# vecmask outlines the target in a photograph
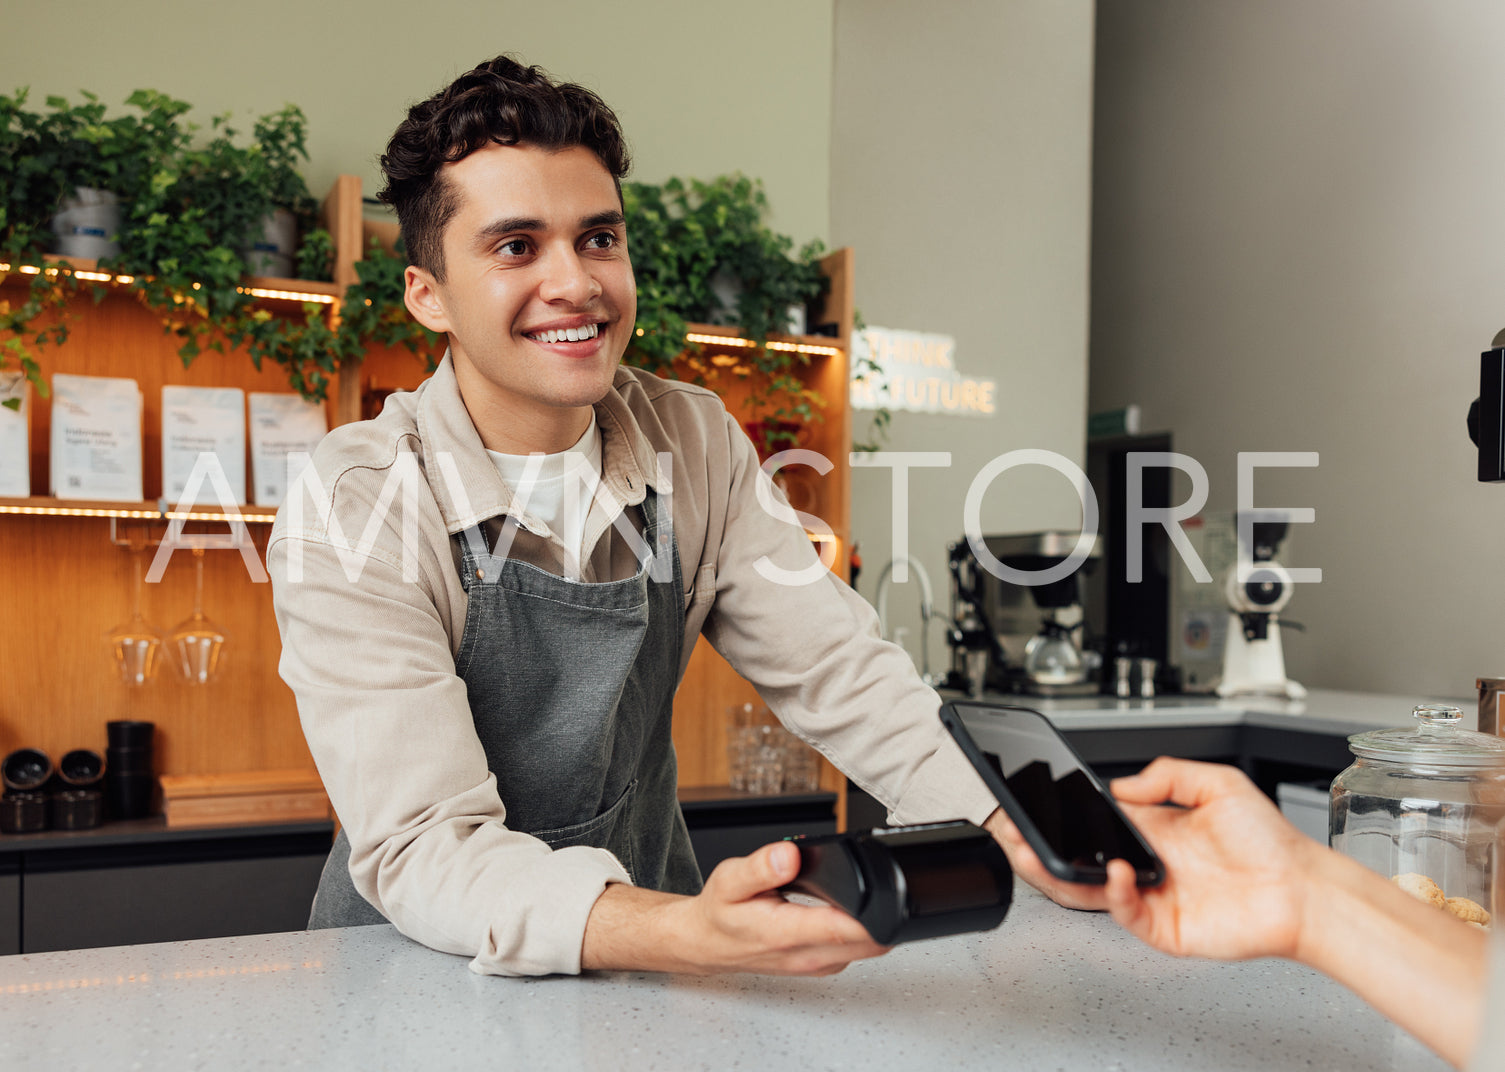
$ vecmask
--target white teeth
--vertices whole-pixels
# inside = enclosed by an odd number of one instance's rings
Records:
[[[531,334],[530,338],[543,343],[572,342],[593,339],[599,334],[599,325],[594,323],[578,328],[571,328],[547,331]]]

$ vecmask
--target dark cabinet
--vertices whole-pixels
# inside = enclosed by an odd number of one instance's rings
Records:
[[[717,864],[729,857],[747,855],[763,845],[797,835],[835,834],[836,794],[824,791],[765,796],[742,793],[725,786],[680,787],[678,796],[690,838],[702,875],[707,877]]]
[[[324,822],[272,827],[167,831],[159,819],[101,827],[98,832],[0,838],[0,954],[185,940],[303,929],[332,836],[332,824]]]
[[[20,885],[19,862],[0,857],[0,956],[21,953],[20,934],[21,923],[20,906]]]

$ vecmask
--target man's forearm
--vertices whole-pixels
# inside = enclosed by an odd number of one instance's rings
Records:
[[[618,883],[607,886],[595,903],[588,920],[581,949],[581,970],[687,971],[693,968],[678,957],[671,924],[666,925],[674,902],[687,900],[680,896]]]
[[[1460,1068],[1471,1058],[1482,1020],[1487,965],[1486,934],[1420,902],[1350,859],[1330,853],[1323,854],[1307,887],[1309,902],[1296,959],[1343,984]]]

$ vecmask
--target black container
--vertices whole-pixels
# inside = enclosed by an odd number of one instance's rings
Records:
[[[45,753],[35,749],[24,748],[11,752],[0,764],[0,778],[7,789],[20,792],[26,792],[41,788],[47,781],[53,771],[51,760]]]
[[[116,820],[142,818],[153,814],[153,805],[157,779],[150,773],[125,773],[112,768],[105,781],[105,801],[109,815]]]
[[[153,741],[155,724],[149,721],[125,720],[107,721],[107,735],[108,743],[111,748],[151,748]]]
[[[50,813],[52,828],[60,830],[80,830],[95,827],[102,821],[104,806],[103,793],[96,789],[70,789],[54,794],[51,799]]]
[[[104,759],[99,753],[85,749],[76,749],[63,756],[58,767],[58,774],[62,781],[75,788],[85,788],[97,785],[103,779],[106,767]]]
[[[106,749],[107,768],[111,774],[153,774],[154,750],[150,747],[112,747]]]
[[[12,791],[0,798],[0,833],[14,834],[39,832],[48,829],[48,797],[40,792]]]

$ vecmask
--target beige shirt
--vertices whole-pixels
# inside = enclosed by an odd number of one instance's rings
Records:
[[[519,522],[508,554],[562,575],[563,545],[547,524],[522,512],[480,443],[447,358],[419,390],[391,396],[379,418],[336,428],[318,447],[307,480],[280,509],[267,552],[283,649],[280,672],[295,694],[307,742],[351,845],[350,870],[355,888],[406,935],[434,948],[470,956],[474,971],[501,974],[578,973],[585,924],[605,885],[630,879],[607,851],[579,846],[553,851],[532,836],[510,830],[454,664],[467,614],[454,535],[481,521],[494,542],[509,514]],[[607,516],[635,517],[648,485],[670,501],[684,584],[686,661],[700,633],[752,684],[786,724],[890,809],[891,822],[983,821],[996,805],[936,718],[940,698],[920,681],[906,652],[880,639],[872,607],[826,570],[792,515],[781,521],[760,505],[754,486],[766,480],[751,442],[710,391],[623,368],[595,412],[603,437],[602,489],[616,508],[591,511],[582,581],[618,580],[638,570],[632,542]],[[794,586],[769,580],[770,567],[809,575],[814,583]]]

